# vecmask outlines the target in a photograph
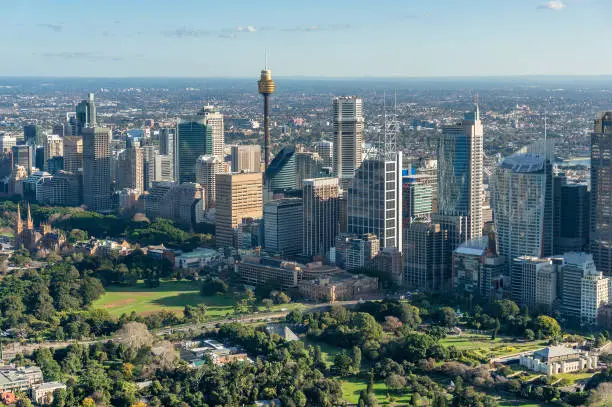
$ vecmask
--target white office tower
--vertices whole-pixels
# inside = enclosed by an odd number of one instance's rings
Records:
[[[173,167],[173,163],[172,156],[167,154],[165,155],[159,154],[154,157],[155,161],[154,170],[154,177],[153,181],[174,181]]]
[[[579,319],[582,325],[594,325],[597,321],[599,309],[608,303],[610,298],[610,278],[604,277],[602,272],[597,271],[592,255],[584,253],[567,253],[563,255],[564,263],[561,274],[562,278],[561,285],[561,311],[566,318],[570,318]]]
[[[495,227],[498,237],[498,251],[500,255],[505,256],[509,264],[513,258],[524,256],[546,257],[552,255],[553,243],[553,179],[552,174],[553,144],[550,140],[545,143],[536,143],[502,160],[494,172],[492,180],[492,193]]]
[[[334,172],[339,179],[340,185],[344,188],[348,186],[362,160],[362,149],[364,125],[363,108],[362,99],[354,96],[348,97],[336,97],[333,101],[333,134],[334,138],[333,145],[333,168]]]
[[[437,175],[438,179],[437,202],[438,210],[434,220],[449,231],[449,237],[452,249],[457,248],[463,242],[479,238],[482,234],[483,223],[482,216],[483,172],[483,126],[480,119],[478,103],[474,111],[465,114],[464,119],[455,125],[445,126],[440,137],[438,148],[438,162]]]
[[[206,138],[206,151],[216,156],[223,157],[224,143],[224,127],[223,114],[212,106],[205,106],[203,109],[203,113],[206,123],[206,129],[207,133]]]
[[[402,173],[401,169],[402,153],[398,151],[394,156],[388,158],[382,157],[376,157],[365,159],[357,171],[348,189],[348,204],[347,211],[348,233],[360,235],[367,234],[375,234],[379,239],[381,248],[394,247],[402,251]]]
[[[225,166],[223,161],[219,156],[209,155],[204,155],[199,157],[196,163],[196,182],[202,185],[205,191],[206,207],[207,209],[214,206],[216,198],[215,194],[216,192],[216,175],[218,174],[225,173]]]
[[[55,157],[63,157],[63,138],[58,135],[45,135],[44,142],[44,169],[49,171],[49,160]]]
[[[12,151],[12,147],[16,145],[16,137],[13,136],[8,134],[0,134],[0,153],[6,153]]]

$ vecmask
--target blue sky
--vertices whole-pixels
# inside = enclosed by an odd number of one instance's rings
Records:
[[[270,66],[276,76],[379,77],[537,75],[593,75],[612,74],[612,56],[608,43],[612,35],[609,0],[302,0],[99,0],[0,0],[0,75],[83,76],[142,76],[243,77],[256,76],[264,63],[264,50],[268,48]]]

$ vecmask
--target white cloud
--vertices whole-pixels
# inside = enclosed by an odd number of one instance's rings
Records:
[[[539,5],[537,9],[542,9],[555,11],[559,11],[565,8],[566,6],[562,0],[550,0],[545,3]]]
[[[236,27],[236,31],[241,32],[255,32],[256,30],[256,28],[254,26],[250,25],[246,26],[238,26]]]

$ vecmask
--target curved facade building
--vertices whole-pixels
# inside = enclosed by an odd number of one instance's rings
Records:
[[[281,149],[279,152],[270,163],[265,173],[266,179],[266,185],[268,190],[273,192],[278,191],[286,191],[296,189],[296,152],[295,147],[289,146]]]

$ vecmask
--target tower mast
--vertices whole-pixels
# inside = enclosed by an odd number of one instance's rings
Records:
[[[269,100],[270,96],[275,90],[275,84],[272,79],[271,70],[268,69],[267,64],[267,52],[266,54],[265,69],[261,71],[260,79],[258,82],[258,89],[260,94],[263,95],[264,103],[264,156],[265,170],[267,170],[270,159],[270,153],[269,149],[270,141],[269,106]]]

